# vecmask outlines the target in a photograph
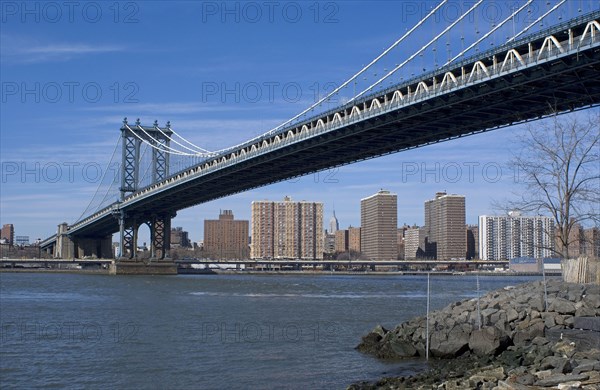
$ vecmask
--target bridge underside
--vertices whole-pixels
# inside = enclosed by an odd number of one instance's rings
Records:
[[[539,66],[489,80],[404,107],[392,112],[272,151],[219,170],[140,200],[127,206],[126,213],[143,214],[171,213],[178,210],[251,189],[318,171],[404,150],[535,119],[557,112],[572,110],[600,103],[600,49],[592,48]],[[76,234],[82,236],[114,233],[119,230],[117,219],[109,215],[95,223],[79,229]]]

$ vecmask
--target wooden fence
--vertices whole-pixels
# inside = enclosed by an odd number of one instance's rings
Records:
[[[596,258],[590,258],[586,256],[580,256],[579,258],[573,259],[566,259],[561,261],[563,280],[567,282],[578,283],[591,283],[600,284],[600,260]]]

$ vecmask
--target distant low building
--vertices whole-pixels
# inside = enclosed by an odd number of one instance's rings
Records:
[[[517,257],[509,260],[509,267],[510,271],[514,272],[523,273],[542,273],[542,267],[545,272],[554,273],[561,273],[561,266],[559,258],[538,258],[536,259],[532,257]]]
[[[24,236],[18,235],[20,236],[16,236],[15,239],[14,243],[15,245],[24,246],[28,246],[30,243],[30,237],[28,236]]]
[[[171,230],[170,241],[172,248],[187,248],[191,247],[191,243],[189,239],[189,235],[188,232],[183,230],[182,227],[176,227]]]

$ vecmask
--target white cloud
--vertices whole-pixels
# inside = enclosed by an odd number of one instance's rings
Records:
[[[75,54],[87,54],[111,52],[117,52],[125,50],[125,48],[120,46],[99,46],[84,44],[70,43],[60,43],[56,44],[49,44],[25,48],[21,48],[18,52],[26,54],[50,54],[54,55]]]
[[[105,44],[95,44],[76,42],[43,42],[27,37],[4,34],[0,34],[0,52],[3,63],[12,64],[25,64],[51,62],[59,62],[66,61],[86,55],[123,52],[128,49],[125,46]]]
[[[194,114],[216,112],[218,113],[234,111],[249,111],[254,109],[253,107],[243,106],[235,106],[211,103],[204,103],[197,101],[195,102],[176,102],[154,103],[140,103],[132,104],[131,108],[135,111],[136,115],[141,116],[145,114],[151,114],[154,116],[163,116],[167,114]],[[86,107],[82,110],[87,111],[108,111],[123,112],[123,105],[107,105],[99,106],[97,105]],[[132,116],[130,119],[136,120]]]

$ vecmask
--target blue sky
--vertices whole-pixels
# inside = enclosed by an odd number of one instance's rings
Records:
[[[65,3],[64,2],[1,2],[0,64],[2,88],[0,120],[0,150],[2,166],[0,197],[0,223],[14,223],[16,235],[29,235],[32,241],[55,233],[57,223],[77,220],[92,198],[105,171],[105,179],[114,173],[115,165],[107,167],[119,136],[122,117],[141,118],[143,124],[171,122],[174,129],[194,143],[209,150],[220,149],[261,134],[303,110],[335,85],[341,84],[395,41],[437,3],[429,1],[241,2],[169,2],[153,1]],[[518,126],[388,156],[257,189],[180,211],[172,226],[182,226],[194,241],[202,241],[202,220],[217,218],[220,209],[232,209],[237,218],[250,219],[250,202],[263,199],[278,200],[289,194],[293,199],[324,202],[326,225],[334,207],[342,228],[360,225],[360,200],[382,188],[398,193],[398,223],[423,224],[423,202],[441,190],[466,196],[468,223],[476,224],[478,215],[493,213],[491,201],[509,198],[518,187],[506,163],[514,149],[512,139],[523,130]],[[467,19],[394,77],[410,78],[458,53],[468,40],[526,1],[487,2],[477,15]],[[465,9],[475,2],[451,1],[431,23],[425,26],[360,79],[355,89],[366,86],[427,42],[453,18],[457,9]],[[597,0],[570,1],[545,23],[557,22],[562,17],[599,8]],[[481,45],[481,51],[502,42],[509,33],[527,25],[525,13]],[[549,8],[545,1],[535,1],[531,11],[539,13]]]

